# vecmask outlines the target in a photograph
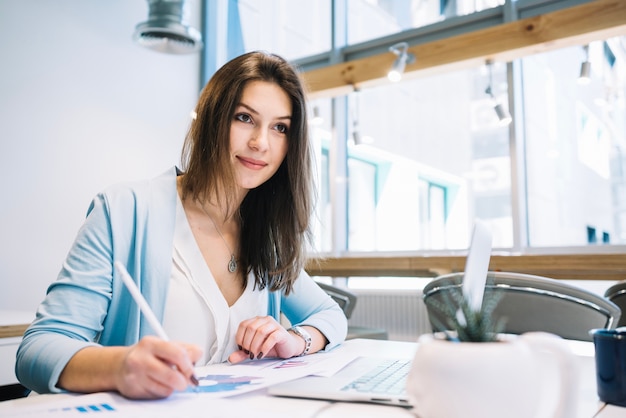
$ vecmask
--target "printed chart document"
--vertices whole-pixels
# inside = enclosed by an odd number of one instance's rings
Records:
[[[309,402],[299,406],[303,409],[296,408],[291,404],[286,405],[264,396],[249,396],[243,401],[239,398],[208,398],[200,394],[181,397],[177,395],[161,400],[149,400],[145,401],[129,400],[116,393],[95,393],[86,395],[44,395],[40,397],[49,399],[44,402],[36,402],[27,406],[11,406],[12,402],[7,402],[0,404],[0,416],[4,418],[27,418],[65,417],[136,418],[170,418],[174,417],[195,418],[212,418],[216,417],[233,418],[245,417],[266,418],[312,418],[316,412],[325,406],[324,402]]]
[[[50,417],[94,416],[103,417],[149,417],[153,418],[178,416],[191,417],[230,417],[246,416],[278,418],[283,416],[291,418],[295,417],[294,410],[290,409],[283,414],[275,409],[280,407],[268,397],[252,397],[244,402],[228,399],[231,397],[260,389],[274,384],[291,380],[309,375],[330,376],[355,359],[354,354],[339,347],[329,353],[321,353],[287,359],[269,359],[245,361],[239,364],[216,364],[195,368],[200,385],[196,388],[190,387],[184,392],[176,393],[166,399],[146,401],[129,400],[116,393],[99,393],[84,395],[45,395],[37,396],[24,402],[10,402],[0,403],[0,417],[6,418],[29,417],[37,418]],[[311,402],[312,405],[323,404],[319,402]],[[311,413],[315,408],[311,408],[307,414]]]
[[[200,383],[197,388],[190,387],[186,393],[191,394],[202,393],[203,395],[217,398],[231,396],[255,390],[279,383],[310,375],[331,376],[354,359],[354,356],[337,349],[331,353],[319,353],[302,357],[296,357],[288,359],[268,359],[247,361],[237,364],[215,364],[196,368],[196,375]]]

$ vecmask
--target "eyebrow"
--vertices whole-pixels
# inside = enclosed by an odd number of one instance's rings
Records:
[[[244,103],[241,102],[237,105],[240,106],[244,107],[247,109],[252,113],[256,114],[257,116],[259,113],[259,112],[255,110],[255,109]],[[282,120],[289,120],[289,122],[292,118],[291,114],[286,116],[280,116],[275,119]]]

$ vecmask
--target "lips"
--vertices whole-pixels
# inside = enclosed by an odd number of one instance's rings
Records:
[[[259,170],[267,166],[267,163],[263,161],[254,159],[252,158],[237,156],[238,160],[246,167],[253,170]]]

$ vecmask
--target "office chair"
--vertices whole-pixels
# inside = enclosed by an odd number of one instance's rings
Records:
[[[614,284],[606,290],[604,296],[617,305],[622,311],[622,315],[617,323],[617,327],[626,326],[626,280],[623,280]]]
[[[16,384],[12,384],[0,386],[0,402],[26,397],[31,392],[19,383]]]
[[[593,293],[557,280],[544,277],[525,274],[505,272],[489,272],[485,293],[495,290],[502,292],[502,298],[494,311],[494,319],[505,318],[504,333],[518,334],[534,331],[542,331],[552,333],[567,339],[587,341],[593,341],[588,331],[595,328],[615,328],[621,315],[619,307],[607,299]],[[446,322],[440,313],[430,305],[428,299],[435,298],[442,302],[446,301],[445,293],[455,289],[461,291],[463,273],[454,273],[437,277],[424,287],[424,297],[433,331],[442,331]]]
[[[343,311],[347,319],[349,320],[356,305],[357,299],[357,295],[351,292],[346,289],[320,282],[316,282],[320,287],[336,301]],[[388,334],[385,329],[373,328],[349,325],[346,339],[362,338],[388,340]]]
[[[336,286],[331,285],[320,282],[316,282],[320,287],[335,300],[343,311],[347,319],[350,319],[352,313],[356,304],[357,300],[357,296],[346,289],[340,288]]]

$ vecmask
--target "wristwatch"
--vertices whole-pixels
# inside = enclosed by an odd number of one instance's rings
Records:
[[[305,343],[305,347],[303,351],[299,356],[303,356],[309,353],[309,352],[311,348],[312,338],[310,334],[303,328],[299,326],[293,326],[287,331],[291,331],[295,334],[304,339]]]

